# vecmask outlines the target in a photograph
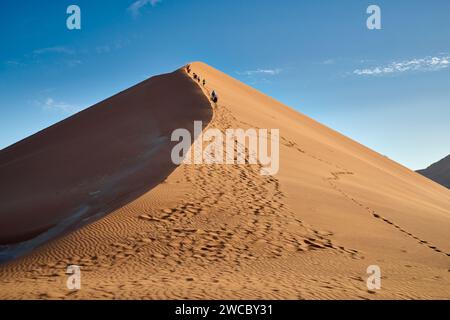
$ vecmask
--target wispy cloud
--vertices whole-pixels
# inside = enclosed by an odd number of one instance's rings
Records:
[[[36,104],[40,106],[43,110],[50,111],[56,111],[66,113],[73,113],[78,111],[82,109],[81,108],[77,106],[66,103],[65,102],[57,101],[53,98],[52,97],[48,97],[43,101],[36,101]]]
[[[282,71],[282,69],[278,68],[274,69],[261,69],[242,71],[238,71],[237,74],[242,75],[248,76],[263,75],[270,75],[272,76],[280,74]]]
[[[66,46],[55,46],[53,47],[49,47],[36,49],[17,58],[9,60],[3,63],[5,65],[9,67],[20,67],[39,64],[56,65],[61,66],[74,67],[83,63],[79,58],[81,52]],[[49,56],[52,60],[46,60]]]
[[[33,53],[39,55],[49,53],[57,53],[61,54],[74,55],[75,53],[75,51],[67,47],[61,46],[54,46],[56,47],[51,47],[38,49],[33,51]]]
[[[325,65],[330,65],[335,64],[335,60],[333,59],[329,59],[322,61],[322,64]]]
[[[140,14],[140,10],[147,5],[152,5],[150,6],[154,7],[159,3],[163,1],[161,0],[137,0],[130,5],[127,10],[131,13],[133,17],[138,17]]]
[[[111,52],[111,47],[108,45],[100,45],[102,46],[97,46],[95,49],[98,54],[107,53]]]
[[[130,41],[129,39],[123,40],[125,39],[117,39],[117,40],[107,43],[97,45],[94,49],[97,54],[106,54],[111,53],[114,51],[119,50],[123,48],[128,45],[129,45]]]
[[[438,71],[450,67],[450,55],[441,55],[439,56],[430,57],[422,58],[417,58],[398,62],[394,62],[384,65],[377,66],[369,68],[359,69],[354,70],[353,74],[361,76],[379,76],[416,71],[417,72],[423,72]]]
[[[64,63],[66,66],[71,68],[76,67],[82,64],[83,63],[82,60],[78,59],[73,59],[69,60],[65,60]]]
[[[20,61],[16,60],[9,60],[4,62],[4,65],[11,67],[21,67],[26,65],[26,64]]]

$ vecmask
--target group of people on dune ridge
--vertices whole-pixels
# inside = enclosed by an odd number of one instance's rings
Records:
[[[193,73],[193,79],[199,83],[203,83],[202,84],[204,87],[206,84],[206,79],[204,79],[202,80],[200,76],[195,73]],[[217,104],[218,100],[218,96],[214,89],[211,93],[210,99],[216,104]],[[187,72],[190,76],[191,70],[191,66],[187,64],[186,69]]]

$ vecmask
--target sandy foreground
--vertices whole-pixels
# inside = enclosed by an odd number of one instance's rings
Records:
[[[0,299],[414,299],[450,299],[450,190],[443,187],[297,112],[203,63],[193,63],[190,69],[208,82],[204,88],[190,78],[183,68],[171,74],[152,78],[23,141],[0,152],[0,257],[4,262],[0,267]],[[260,176],[260,165],[173,165],[170,160],[170,134],[176,128],[186,128],[192,132],[194,120],[201,120],[210,128],[255,128],[280,129],[280,172],[274,176]],[[72,264],[82,266],[81,290],[71,291],[66,288],[66,267]],[[366,286],[368,265],[379,265],[382,273],[382,290],[370,291]],[[214,88],[221,97],[216,107],[209,102],[208,96]]]

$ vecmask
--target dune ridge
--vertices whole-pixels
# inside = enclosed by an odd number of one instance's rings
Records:
[[[207,127],[223,131],[229,128],[279,128],[281,133],[280,172],[274,176],[260,176],[258,165],[181,165],[173,170],[162,183],[97,221],[44,245],[22,258],[0,266],[0,298],[89,299],[324,299],[336,298],[351,299],[450,299],[450,191],[301,114],[204,63],[191,63],[191,70],[207,81],[204,88],[181,70],[183,85],[195,86],[196,90],[185,92],[182,98],[203,101],[215,89],[219,96],[218,105],[207,103],[213,115]],[[70,292],[65,287],[65,269],[69,263],[82,265],[82,290]],[[372,291],[366,288],[366,270],[369,265],[379,265],[382,271],[382,290]]]

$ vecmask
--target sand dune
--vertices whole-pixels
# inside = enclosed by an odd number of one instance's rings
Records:
[[[435,163],[431,165],[427,168],[422,170],[418,170],[417,172],[430,179],[450,189],[450,154],[448,156]]]
[[[82,217],[103,217],[91,223],[76,220],[55,236],[64,235],[47,242],[23,256],[0,266],[0,298],[89,299],[135,298],[156,299],[196,299],[207,298],[238,299],[319,299],[340,298],[367,299],[450,298],[450,191],[226,75],[202,63],[192,63],[191,70],[207,80],[204,88],[186,74],[184,68],[172,74],[154,78],[101,103],[0,153],[1,241],[6,244],[29,241],[67,220],[82,206],[88,206]],[[260,165],[181,165],[175,168],[168,161],[170,144],[165,138],[173,128],[191,128],[194,118],[222,131],[228,128],[279,128],[281,133],[280,170],[276,176],[260,176]],[[65,270],[68,264],[82,265],[82,290],[71,292],[67,290]],[[366,267],[378,264],[382,271],[382,290],[370,292],[366,286]],[[216,106],[210,104],[207,98],[213,88],[220,96]]]
[[[193,120],[202,119],[208,122],[212,114],[208,100],[195,85],[189,82],[185,72],[178,71],[172,74],[152,78],[65,120],[0,152],[0,220],[0,244],[13,244],[32,239],[38,235],[47,234],[47,238],[51,238],[60,232],[78,227],[80,223],[94,215],[104,215],[128,203],[163,181],[175,168],[171,161],[170,154],[173,144],[170,140],[171,132],[180,126],[193,132]],[[177,95],[172,94],[176,89]]]

